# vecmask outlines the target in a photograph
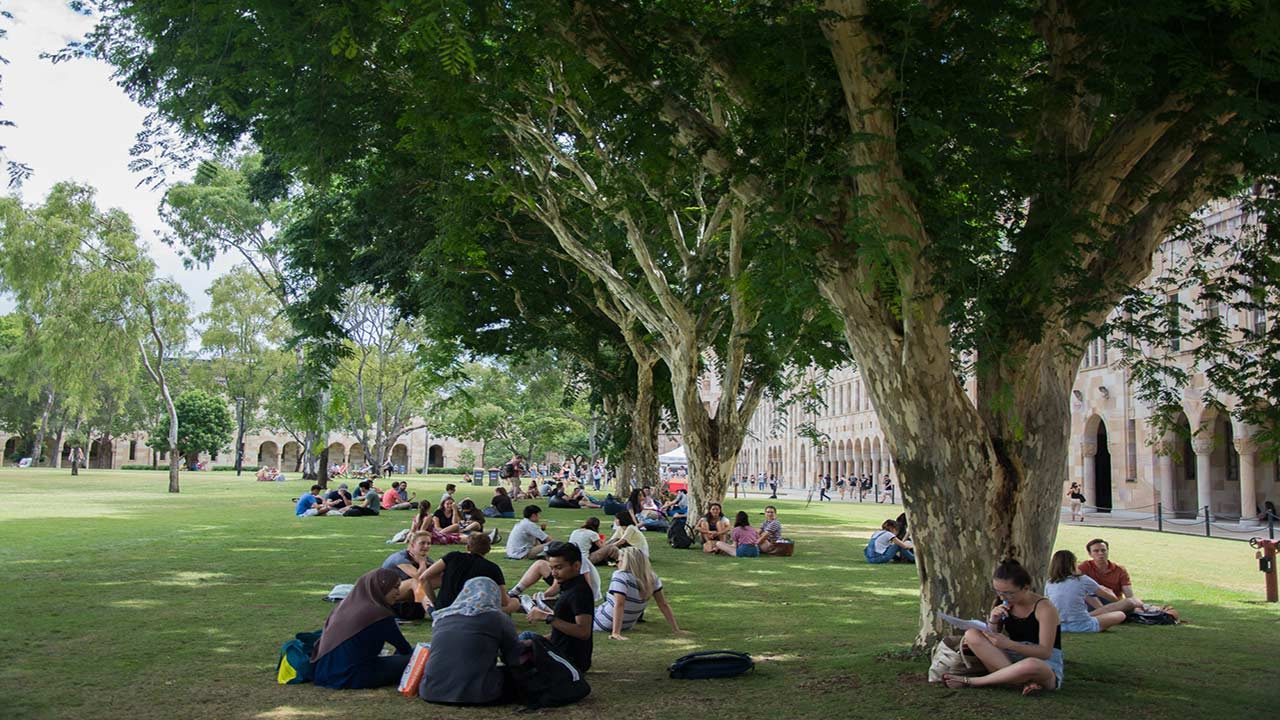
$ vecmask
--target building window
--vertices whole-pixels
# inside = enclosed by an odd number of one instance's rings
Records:
[[[136,460],[137,440],[131,440],[129,450],[129,460]]]
[[[168,459],[167,458],[167,451],[162,450],[159,454],[159,459],[163,461]]]
[[[1256,334],[1265,334],[1267,329],[1267,323],[1265,310],[1259,308],[1253,310],[1253,329]]]
[[[1137,482],[1137,453],[1136,430],[1136,419],[1128,419],[1126,430],[1127,434],[1126,441],[1126,480],[1129,482]]]
[[[1171,340],[1170,348],[1174,351],[1181,351],[1181,343],[1180,303],[1177,294],[1171,294],[1167,296],[1166,305],[1166,310],[1169,328],[1174,334]]]

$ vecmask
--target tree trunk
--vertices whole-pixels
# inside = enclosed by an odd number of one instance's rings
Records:
[[[179,493],[179,455],[176,445],[176,433],[171,433],[169,456],[169,467],[168,471],[169,483],[168,492],[173,493]]]
[[[322,488],[327,487],[329,476],[329,446],[326,444],[319,454],[317,480],[317,482]]]
[[[665,361],[671,371],[676,410],[689,467],[690,518],[702,514],[710,503],[722,501],[745,434],[745,426],[739,425],[728,418],[712,417],[703,402],[699,392],[699,357],[695,348],[687,347],[680,355],[666,357]],[[741,388],[723,389],[736,397]],[[749,413],[754,411],[754,403],[750,403]]]
[[[65,428],[65,424],[60,424],[57,429],[55,434],[53,446],[53,455],[50,462],[51,467],[61,469],[61,459],[63,439]]]
[[[654,389],[654,363],[638,362],[635,392],[631,409],[630,437],[623,464],[628,472],[635,467],[636,481],[641,487],[648,486],[657,487],[659,483],[657,449],[657,407]],[[628,486],[625,490],[620,489],[620,494],[625,497],[631,491]]]
[[[1059,494],[1066,468],[1069,415],[1068,397],[1075,368],[1073,359],[1040,346],[1016,351],[1017,371],[983,373],[979,378],[976,406],[953,373],[946,326],[918,324],[902,338],[887,339],[883,326],[878,327],[852,284],[830,276],[819,287],[845,319],[845,336],[862,371],[900,478],[900,487],[915,543],[921,588],[920,625],[915,647],[930,647],[946,630],[937,615],[942,612],[963,617],[983,617],[996,598],[989,582],[993,568],[1004,558],[1018,559],[1036,579],[1044,578],[1056,533]],[[1002,367],[1003,357],[984,357],[984,367]]]
[[[298,459],[300,466],[303,478],[307,480],[318,480],[319,474],[317,465],[318,461],[317,456],[314,450],[317,440],[317,433],[313,431],[307,431],[304,435],[304,439],[302,451]]]
[[[31,454],[32,460],[31,468],[38,467],[44,450],[43,445],[47,429],[49,417],[52,411],[55,400],[55,394],[50,390],[46,388],[45,391],[47,398],[44,408],[41,415],[41,421],[33,441],[33,449]]]
[[[234,446],[236,454],[235,471],[238,478],[241,474],[243,467],[244,443],[245,429],[245,414],[243,405],[243,401],[237,401],[237,432]]]

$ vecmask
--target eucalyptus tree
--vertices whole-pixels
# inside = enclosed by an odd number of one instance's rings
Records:
[[[491,179],[517,197],[521,210],[544,220],[585,271],[612,272],[611,291],[634,308],[679,301],[681,249],[651,250],[670,208],[678,225],[661,242],[689,241],[688,222],[727,203],[728,231],[708,236],[727,259],[759,237],[796,250],[773,270],[803,267],[837,318],[846,343],[863,372],[897,465],[921,560],[921,643],[942,629],[936,612],[977,613],[991,601],[986,575],[996,558],[1016,555],[1037,575],[1047,568],[1067,458],[1069,394],[1084,348],[1125,296],[1148,275],[1158,243],[1211,199],[1230,196],[1252,178],[1274,176],[1280,15],[1266,4],[1141,0],[1124,4],[1044,2],[956,3],[846,0],[793,4],[667,4],[359,2],[308,11],[265,2],[196,14],[177,2],[105,3],[108,16],[89,48],[114,62],[129,90],[196,136],[252,134],[287,164],[322,178],[380,152],[471,155],[472,176]],[[679,186],[703,189],[704,203],[675,204]],[[1266,288],[1274,288],[1275,267],[1260,263]],[[469,37],[470,54],[453,51]]]

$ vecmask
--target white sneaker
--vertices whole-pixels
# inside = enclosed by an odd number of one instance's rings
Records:
[[[518,598],[522,609],[527,615],[535,606],[534,600],[530,596],[524,595],[520,595]]]
[[[532,603],[542,610],[550,613],[555,611],[545,602],[544,591],[537,591],[532,598]]]

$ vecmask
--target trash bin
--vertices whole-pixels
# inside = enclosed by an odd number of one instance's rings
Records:
[[[491,487],[500,485],[500,474],[499,470],[495,469],[488,470],[489,484]]]
[[[478,486],[483,486],[484,482],[484,475],[485,471],[481,469],[475,469],[473,472],[473,485]]]

